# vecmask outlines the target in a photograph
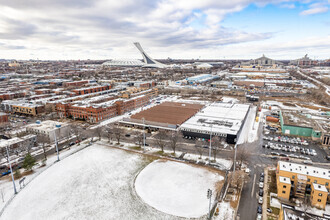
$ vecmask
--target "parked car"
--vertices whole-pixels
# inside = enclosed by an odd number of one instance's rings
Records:
[[[11,173],[11,171],[9,170],[7,171],[2,173],[1,176],[5,176]]]
[[[264,183],[263,182],[259,182],[259,187],[262,188],[264,187]]]
[[[257,216],[256,220],[262,220],[262,215],[261,214],[257,214]]]
[[[259,196],[261,196],[262,198],[263,194],[263,189],[259,189]]]
[[[262,173],[264,172],[260,173],[260,177],[264,177],[264,173]]]
[[[262,177],[260,177],[259,182],[264,182],[264,178]]]
[[[261,204],[263,203],[263,197],[259,197],[258,203]]]
[[[271,208],[267,208],[267,212],[272,213],[272,209]]]
[[[260,204],[257,209],[257,213],[262,214],[262,206]]]

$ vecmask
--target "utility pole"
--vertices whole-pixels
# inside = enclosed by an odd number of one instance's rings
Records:
[[[14,194],[17,194],[16,185],[15,187],[15,182],[13,174],[13,172],[10,159],[8,148],[7,144],[6,146],[6,150],[8,158],[10,168],[12,180],[14,189]]]
[[[142,118],[143,122],[143,145],[144,145],[143,150],[145,153],[145,141],[146,143],[145,138],[145,121],[144,117]]]
[[[211,156],[212,142],[212,129],[213,125],[211,123],[211,131],[210,136],[209,151],[209,165],[211,162]]]
[[[59,153],[57,140],[56,133],[57,128],[55,124],[54,135],[55,143],[57,154],[57,163],[60,159],[59,158]]]
[[[207,193],[207,197],[209,200],[209,208],[208,219],[211,219],[211,205],[212,191],[211,189],[208,189]]]

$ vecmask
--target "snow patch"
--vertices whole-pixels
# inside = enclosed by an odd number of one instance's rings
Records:
[[[224,177],[219,174],[203,168],[200,168],[182,163],[170,161],[157,160],[145,167],[136,178],[135,187],[137,193],[146,203],[160,211],[176,216],[191,218],[200,217],[208,213],[208,207],[209,203],[206,195],[208,189],[212,189],[215,195],[215,183],[224,179]]]

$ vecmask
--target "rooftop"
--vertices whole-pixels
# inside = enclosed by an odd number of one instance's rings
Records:
[[[325,186],[323,185],[318,184],[314,183],[313,184],[314,191],[315,189],[317,191],[328,192]]]
[[[212,133],[217,133],[237,135],[237,134],[241,127],[248,112],[250,106],[245,104],[220,103],[213,103],[203,109],[198,113],[194,116],[185,122],[181,127],[182,130],[186,130],[201,131],[206,133],[210,133],[212,128]]]
[[[311,176],[325,179],[330,180],[330,169],[320,168],[321,167],[310,166],[302,164],[293,163],[291,162],[280,161],[278,162],[279,168],[279,170],[284,171],[291,172],[299,174]]]

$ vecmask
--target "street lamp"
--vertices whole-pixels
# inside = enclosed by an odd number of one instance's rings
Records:
[[[57,140],[56,133],[56,129],[61,127],[61,125],[55,125],[54,134],[55,143],[57,155],[57,161],[61,160],[59,158],[59,153]]]
[[[209,165],[211,162],[211,156],[212,142],[212,130],[213,124],[211,124],[210,140],[209,147]]]
[[[210,217],[208,217],[210,220],[211,216],[211,205],[212,191],[211,189],[208,189],[207,193],[207,197],[209,200],[209,212],[208,216]]]
[[[10,168],[12,180],[14,189],[14,194],[17,194],[16,185],[15,187],[15,182],[13,174],[13,172],[10,159],[8,148],[7,144],[6,146],[6,150],[8,158],[8,160]]]
[[[144,144],[143,150],[145,153],[145,141],[146,143],[145,138],[145,118],[144,117],[142,118],[143,122],[143,146]]]

